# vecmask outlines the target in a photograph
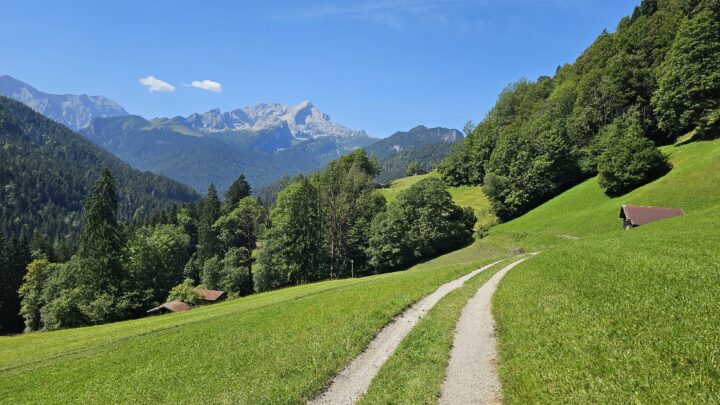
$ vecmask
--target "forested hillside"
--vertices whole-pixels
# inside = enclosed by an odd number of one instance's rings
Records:
[[[451,149],[453,144],[464,139],[464,135],[459,130],[444,128],[430,128],[420,125],[408,131],[399,131],[364,148],[369,155],[377,158],[380,165],[380,173],[377,178],[377,182],[384,183],[406,176],[406,172],[409,164],[414,163],[423,170],[428,171],[447,156]]]
[[[482,185],[497,215],[505,220],[518,216],[581,181],[598,173],[601,185],[610,196],[626,192],[663,174],[670,168],[666,160],[653,147],[672,142],[689,131],[697,138],[709,137],[720,124],[720,2],[716,0],[644,0],[629,17],[622,19],[614,33],[605,32],[572,64],[560,66],[553,77],[541,77],[535,81],[518,81],[505,89],[488,115],[438,168],[446,182],[455,185]]]
[[[159,208],[194,201],[200,197],[192,189],[167,178],[136,170],[63,126],[35,112],[26,105],[0,96],[0,213],[0,234],[29,240],[35,230],[61,245],[72,244],[79,234],[82,202],[105,166],[115,174],[120,198],[118,202],[118,215],[121,220],[140,219]]]

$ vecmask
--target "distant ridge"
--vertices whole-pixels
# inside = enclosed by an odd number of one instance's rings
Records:
[[[37,112],[66,126],[74,131],[87,126],[94,118],[124,116],[129,114],[117,102],[102,96],[75,95],[69,94],[60,95],[44,93],[27,84],[8,75],[0,75],[0,95],[13,99],[27,105]]]

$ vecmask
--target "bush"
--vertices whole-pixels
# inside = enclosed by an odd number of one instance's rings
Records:
[[[199,294],[195,292],[192,279],[185,279],[183,283],[176,286],[172,288],[168,296],[167,301],[171,301],[175,300],[183,302],[187,304],[194,305],[198,303],[201,298]]]
[[[635,121],[628,125],[626,119],[621,119],[608,126],[603,134],[605,149],[598,159],[599,184],[609,196],[616,196],[624,194],[665,174],[670,168],[670,164],[667,159],[655,146],[653,142],[643,136],[641,127]]]
[[[471,208],[462,208],[454,204],[444,182],[436,178],[430,178],[421,181],[399,194],[397,201],[389,206],[386,212],[380,213],[373,219],[370,234],[369,251],[371,265],[382,271],[394,270],[408,266],[420,260],[430,258],[455,249],[467,243],[472,235],[476,218]]]

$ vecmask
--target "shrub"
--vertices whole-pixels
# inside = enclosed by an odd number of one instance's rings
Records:
[[[187,304],[194,305],[198,303],[201,298],[199,294],[194,291],[193,282],[191,279],[185,279],[183,283],[176,286],[172,288],[168,296],[167,301],[171,301],[176,300],[183,302]]]
[[[616,196],[624,194],[663,175],[671,168],[667,159],[655,146],[653,142],[643,136],[641,127],[635,121],[627,125],[627,120],[620,119],[607,127],[604,136],[605,149],[598,159],[599,184],[609,196]]]

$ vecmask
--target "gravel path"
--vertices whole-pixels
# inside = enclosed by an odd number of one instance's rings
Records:
[[[393,321],[383,328],[365,350],[334,378],[329,388],[317,397],[308,403],[312,404],[354,404],[366,392],[375,376],[381,367],[392,354],[403,339],[420,319],[442,298],[452,291],[460,287],[470,278],[502,261],[501,260],[471,272],[464,276],[441,286],[434,292],[416,303],[397,317]]]
[[[439,402],[441,405],[468,404],[501,404],[500,384],[497,375],[497,364],[498,358],[496,347],[495,326],[491,308],[491,299],[500,281],[507,272],[528,258],[523,258],[510,264],[499,271],[479,289],[475,296],[468,301],[458,321],[449,363]]]

